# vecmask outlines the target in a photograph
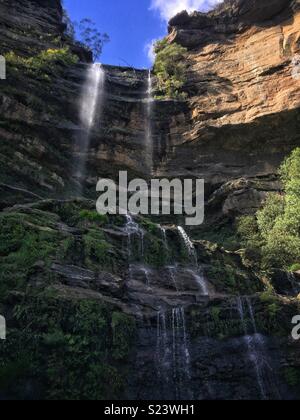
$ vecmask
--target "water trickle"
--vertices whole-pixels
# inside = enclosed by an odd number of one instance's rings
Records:
[[[158,225],[158,226],[161,231],[162,238],[164,245],[166,251],[168,252],[169,250],[168,241],[166,231],[166,229],[160,225]]]
[[[197,266],[198,264],[197,254],[195,249],[194,245],[186,232],[183,227],[179,226],[178,227],[178,231],[182,239],[188,253],[193,263]]]
[[[288,272],[287,274],[289,282],[290,282],[293,292],[296,295],[298,295],[300,291],[300,287],[298,282],[297,282],[295,274],[291,272]]]
[[[76,168],[75,177],[79,180],[81,187],[85,176],[87,155],[90,144],[91,132],[95,124],[96,116],[101,114],[103,102],[105,81],[105,72],[101,64],[96,63],[90,66],[88,69],[85,83],[83,87],[80,104],[80,122],[82,130],[77,139],[76,149],[79,151],[80,157]]]
[[[246,301],[248,308],[252,325],[253,330],[256,335],[257,333],[257,327],[255,318],[254,311],[251,299],[248,297],[246,297]]]
[[[191,275],[195,280],[196,284],[198,285],[199,289],[204,296],[209,296],[209,292],[205,278],[203,271],[200,269],[199,268],[197,272],[195,271],[190,269],[186,271],[191,274]]]
[[[144,267],[142,267],[142,270],[144,274],[146,283],[146,285],[149,289],[151,286],[151,272],[148,268]]]
[[[248,327],[246,320],[243,300],[240,296],[237,300],[237,308],[244,332],[244,340],[247,350],[248,357],[254,368],[255,373],[260,394],[262,400],[267,400],[268,398],[267,386],[266,382],[267,378],[271,376],[270,385],[272,388],[272,392],[279,396],[279,392],[276,387],[275,382],[276,382],[270,366],[268,360],[265,341],[263,336],[257,333],[257,329],[253,307],[250,299],[246,297],[246,301],[254,334],[249,336]]]
[[[171,280],[177,292],[179,292],[179,289],[176,276],[177,271],[177,267],[175,266],[170,266],[168,267],[167,268],[168,272]]]
[[[151,69],[148,73],[147,84],[147,90],[146,95],[147,93],[146,104],[146,114],[145,135],[145,139],[146,159],[146,163],[149,173],[152,174],[153,170],[153,147],[152,130],[153,108],[153,104],[154,102],[152,92],[152,80]]]
[[[140,244],[140,252],[141,256],[144,256],[144,238],[145,234],[144,232],[134,220],[131,215],[127,214],[126,216],[126,220],[125,231],[127,235],[127,247],[128,257],[131,258],[133,254],[132,238],[135,236],[139,238]]]
[[[191,377],[190,372],[190,356],[186,326],[185,313],[183,308],[173,308],[168,321],[167,316],[164,312],[160,312],[157,317],[157,334],[156,357],[158,377],[162,387],[162,392],[173,393],[172,398],[178,400],[183,399],[192,400],[192,394],[189,387]]]

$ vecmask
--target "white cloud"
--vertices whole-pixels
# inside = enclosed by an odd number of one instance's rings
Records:
[[[145,46],[144,50],[148,58],[150,63],[153,64],[155,60],[155,57],[154,46],[157,41],[157,39],[153,39],[152,41],[148,42]]]
[[[186,9],[188,12],[192,12],[196,10],[201,11],[207,11],[211,9],[216,5],[222,2],[222,0],[151,0],[151,5],[149,9],[159,11],[162,20],[168,21],[174,16],[178,13]]]

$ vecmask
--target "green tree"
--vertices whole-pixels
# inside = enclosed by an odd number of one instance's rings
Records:
[[[296,148],[292,153],[284,162],[280,169],[280,174],[283,186],[283,193],[275,193],[269,194],[261,210],[256,214],[257,228],[249,219],[243,218],[238,227],[238,230],[241,235],[247,231],[245,243],[247,247],[254,243],[261,246],[262,264],[264,268],[276,267],[277,268],[289,269],[296,264],[300,264],[300,148]]]
[[[187,49],[175,43],[168,44],[167,38],[157,42],[154,49],[156,55],[156,59],[154,67],[154,71],[157,77],[159,93],[163,96],[171,98],[185,98],[186,96],[183,90],[186,78],[187,65],[185,59],[185,54],[187,53]]]
[[[80,39],[82,43],[86,48],[92,52],[95,60],[99,58],[102,53],[104,44],[110,41],[109,35],[106,33],[102,33],[96,28],[96,24],[91,20],[86,18],[81,20],[78,26]]]
[[[79,23],[75,21],[72,21],[66,9],[63,9],[63,22],[65,25],[65,36],[71,39],[72,42],[76,42],[76,33],[78,36],[80,41],[79,42],[83,47],[87,49],[93,53],[94,60],[98,60],[101,55],[103,50],[104,44],[110,41],[109,35],[106,33],[102,33],[96,28],[96,24],[91,19],[87,18],[82,19]]]

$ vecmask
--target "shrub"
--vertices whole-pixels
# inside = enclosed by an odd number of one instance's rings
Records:
[[[96,212],[97,211],[86,210],[82,210],[79,215],[81,220],[98,223],[101,225],[105,225],[109,223],[109,219],[107,215],[101,215]]]
[[[293,264],[290,268],[289,271],[291,272],[295,272],[300,271],[300,265],[298,262],[297,264]]]
[[[23,71],[29,75],[36,77],[40,77],[47,80],[49,76],[61,71],[65,67],[73,65],[78,62],[78,57],[71,53],[68,47],[58,49],[49,49],[41,52],[37,55],[28,58],[19,56],[12,52],[7,53],[5,57],[8,64],[15,69],[23,69]]]
[[[244,242],[248,248],[255,248],[261,250],[261,258],[262,268],[267,269],[273,267],[287,270],[293,265],[300,264],[300,148],[296,148],[293,152],[284,162],[279,170],[283,186],[284,194],[272,193],[268,195],[261,210],[257,212],[256,217],[247,216],[240,219],[238,223],[238,234],[243,238]]]
[[[172,98],[178,98],[185,99],[186,95],[183,90],[186,79],[185,73],[186,75],[187,65],[184,58],[187,51],[187,49],[175,43],[169,44],[166,39],[158,42],[155,47],[156,59],[154,67],[154,71],[157,77],[158,83],[158,89],[161,96]]]

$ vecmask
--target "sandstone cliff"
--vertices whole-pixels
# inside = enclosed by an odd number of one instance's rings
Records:
[[[24,67],[8,62],[8,79],[0,82],[0,257],[0,313],[7,317],[9,339],[0,349],[0,398],[47,399],[243,399],[298,399],[300,392],[300,360],[298,343],[290,338],[291,320],[298,310],[299,278],[278,271],[273,279],[258,274],[241,252],[231,252],[214,243],[204,241],[203,232],[192,232],[202,240],[190,240],[177,226],[174,217],[163,227],[143,218],[101,217],[95,211],[95,200],[69,198],[78,195],[79,185],[73,174],[79,158],[86,158],[87,177],[83,193],[94,199],[96,180],[101,176],[116,177],[119,169],[128,169],[130,176],[150,177],[145,165],[152,151],[146,145],[147,93],[148,71],[104,66],[106,76],[103,106],[91,134],[89,149],[85,153],[75,145],[82,132],[79,116],[79,102],[91,55],[65,36],[60,0],[1,0],[0,5],[0,39],[4,53],[12,51],[20,57],[28,57],[50,48],[70,47],[80,60],[77,64],[59,65],[54,72],[33,74]],[[211,234],[214,229],[238,214],[255,210],[259,206],[267,191],[280,189],[276,171],[282,160],[300,141],[299,93],[300,81],[293,69],[299,49],[299,2],[284,0],[231,0],[210,14],[177,15],[170,23],[169,42],[175,41],[187,47],[189,69],[186,86],[189,96],[187,101],[158,100],[153,103],[151,126],[155,175],[205,177],[208,201],[205,231]]]
[[[190,92],[189,111],[183,111],[177,115],[173,111],[167,145],[166,162],[158,168],[160,173],[187,174],[204,177],[210,190],[215,192],[213,200],[220,199],[225,213],[232,210],[247,211],[259,203],[263,195],[263,190],[277,188],[275,175],[279,164],[287,153],[300,144],[299,130],[300,80],[296,75],[299,68],[295,69],[300,46],[300,34],[299,29],[300,17],[299,2],[289,1],[237,1],[227,2],[217,10],[208,14],[195,13],[189,16],[185,11],[171,20],[169,30],[169,43],[174,41],[188,48],[189,75],[186,88]],[[238,199],[235,198],[235,190],[238,190]],[[215,191],[223,184],[222,190]],[[255,188],[257,178],[259,187]]]

